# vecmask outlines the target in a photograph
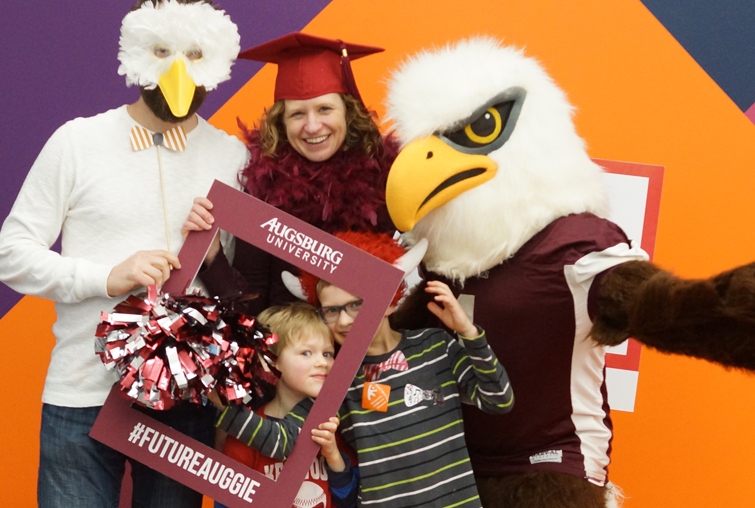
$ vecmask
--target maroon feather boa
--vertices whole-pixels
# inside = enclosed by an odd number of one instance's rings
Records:
[[[329,233],[348,230],[364,230],[386,232],[394,229],[385,205],[385,189],[388,172],[398,153],[398,144],[391,135],[386,136],[375,157],[368,157],[360,147],[339,151],[326,161],[314,162],[302,157],[288,144],[279,147],[275,157],[261,155],[258,129],[249,130],[242,128],[251,155],[250,162],[240,175],[240,182],[250,194]]]

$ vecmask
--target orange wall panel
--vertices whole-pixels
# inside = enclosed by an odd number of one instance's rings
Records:
[[[356,61],[353,66],[363,97],[382,117],[386,77],[408,54],[474,34],[490,34],[517,46],[539,60],[564,89],[577,109],[575,121],[592,157],[662,165],[666,167],[655,258],[658,263],[686,277],[704,277],[755,258],[755,239],[748,233],[755,220],[751,194],[755,186],[755,127],[638,0],[580,0],[569,3],[555,0],[470,0],[463,2],[445,0],[383,1],[334,0],[303,31],[386,48],[386,52]],[[696,360],[667,356],[644,350],[635,413],[614,413],[616,436],[610,477],[627,493],[626,508],[747,506],[748,486],[755,469],[742,459],[755,453],[755,441],[749,429],[755,428],[755,380],[751,375],[730,371]],[[0,331],[6,347],[0,378],[11,397],[3,424],[2,492],[4,506],[34,507],[38,443],[40,396],[53,339],[50,330],[54,317],[52,303],[26,296],[0,323]],[[251,126],[272,100],[275,66],[266,66],[211,118],[212,124],[237,134],[236,116]],[[34,340],[33,359],[17,343]],[[14,361],[23,353],[25,361]]]
[[[54,340],[51,329],[55,319],[54,305],[52,301],[26,296],[0,320],[0,336],[3,342],[3,352],[1,356],[0,383],[5,393],[5,410],[0,421],[1,456],[0,467],[0,506],[18,508],[31,508],[36,506],[36,486],[39,452],[39,434],[41,418],[41,396]]]
[[[387,74],[410,53],[475,34],[493,35],[521,48],[539,60],[564,89],[577,109],[575,122],[593,157],[662,165],[666,167],[655,258],[658,263],[686,277],[704,277],[755,258],[755,239],[746,233],[755,219],[750,190],[755,188],[755,127],[638,0],[581,0],[573,3],[551,0],[465,1],[434,0],[365,2],[354,0],[335,0],[303,30],[318,35],[385,47],[387,52],[354,62],[354,71],[365,102],[381,114]],[[755,453],[753,404],[755,381],[751,375],[733,372],[696,360],[643,351],[635,413],[614,413],[616,435],[610,478],[626,490],[626,508],[744,506],[749,493],[746,487],[755,469],[741,459]],[[273,72],[266,68],[267,73],[254,79],[239,93],[251,97],[249,107],[232,106],[250,114],[261,111],[259,92],[268,94],[261,103],[270,105]]]

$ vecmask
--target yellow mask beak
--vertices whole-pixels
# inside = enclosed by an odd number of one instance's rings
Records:
[[[485,155],[472,155],[462,153],[454,149],[434,135],[411,143],[402,150],[394,162],[388,175],[386,191],[386,202],[389,213],[396,227],[401,231],[410,231],[419,220],[432,210],[441,206],[463,193],[493,178],[497,170],[497,164]]]
[[[160,77],[158,85],[170,109],[174,116],[181,118],[187,115],[196,89],[196,85],[186,71],[186,66],[182,58],[176,58],[168,71]]]

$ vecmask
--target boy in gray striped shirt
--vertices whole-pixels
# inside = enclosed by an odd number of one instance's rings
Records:
[[[480,504],[464,439],[461,403],[472,404],[489,413],[506,413],[513,407],[513,394],[505,371],[489,347],[484,332],[473,325],[447,286],[439,281],[430,281],[427,288],[436,301],[428,307],[448,328],[457,332],[459,340],[439,329],[393,331],[388,321],[402,290],[387,311],[368,349],[360,370],[348,391],[338,415],[342,437],[357,453],[360,473],[359,505],[398,508],[418,507],[479,508]],[[243,408],[226,409],[217,425],[265,454],[283,458],[288,455],[312,404],[312,399],[305,399],[285,418],[278,422],[264,421],[258,428],[257,415]],[[361,299],[320,279],[316,286],[319,313],[330,329],[336,342],[343,345],[362,303]],[[373,249],[360,241],[358,246],[392,263],[401,255],[381,254],[386,248]],[[278,439],[283,431],[290,438],[283,448]],[[393,242],[386,234],[380,243]]]

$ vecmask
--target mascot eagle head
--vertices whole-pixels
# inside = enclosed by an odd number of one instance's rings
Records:
[[[410,245],[425,237],[430,243],[424,262],[429,270],[461,282],[498,264],[510,257],[535,234],[556,218],[570,214],[590,212],[604,217],[607,212],[607,201],[601,182],[601,168],[591,161],[572,121],[573,110],[564,93],[534,59],[525,57],[521,50],[503,46],[494,38],[478,37],[412,56],[390,77],[387,104],[388,120],[392,122],[403,147],[389,174],[386,193],[387,206],[392,219]]]

